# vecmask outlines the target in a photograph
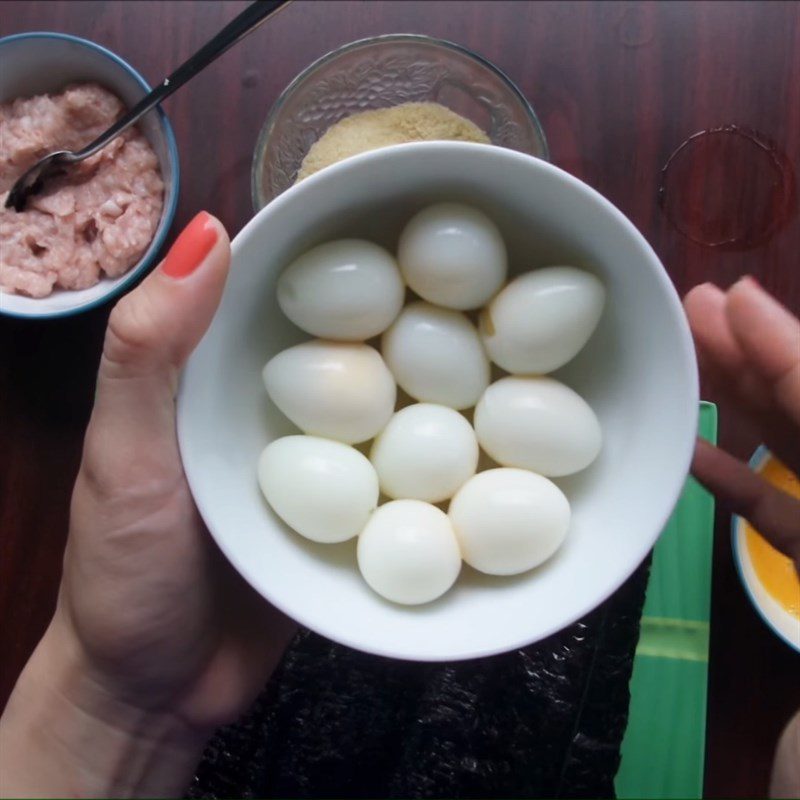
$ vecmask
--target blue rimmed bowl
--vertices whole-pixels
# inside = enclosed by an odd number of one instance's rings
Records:
[[[113,91],[129,108],[150,91],[150,86],[136,70],[113,52],[88,40],[60,33],[44,32],[31,32],[14,35],[0,39],[0,104],[17,98],[58,91],[69,83],[93,81]],[[150,112],[138,125],[157,154],[165,189],[162,215],[152,241],[140,260],[119,278],[104,278],[92,288],[81,290],[56,290],[46,298],[33,298],[0,292],[0,313],[10,316],[37,319],[60,317],[84,312],[101,304],[131,288],[153,265],[167,235],[175,214],[179,188],[179,158],[173,131],[165,113],[160,108]]]
[[[732,519],[732,546],[735,564],[744,589],[757,613],[774,634],[800,654],[800,621],[775,600],[765,587],[758,575],[752,562],[746,536],[746,521],[735,514]],[[772,456],[767,448],[760,446],[748,462],[754,471],[761,472]]]

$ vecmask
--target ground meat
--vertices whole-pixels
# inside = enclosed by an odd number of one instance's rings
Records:
[[[157,158],[145,137],[134,127],[95,155],[47,182],[43,193],[30,198],[23,213],[4,208],[5,199],[16,178],[42,156],[56,149],[76,150],[89,143],[113,123],[125,110],[118,97],[97,84],[72,85],[59,94],[38,96],[0,105],[0,233],[0,290],[42,298],[56,289],[83,289],[93,286],[103,277],[119,277],[138,261],[152,239],[161,215],[164,193]]]

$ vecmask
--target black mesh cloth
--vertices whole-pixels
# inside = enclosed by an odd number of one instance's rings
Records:
[[[188,793],[191,798],[265,797],[304,798],[464,798],[611,797],[629,705],[629,683],[649,568],[649,560],[609,599],[583,619],[544,641],[503,655],[470,661],[439,664],[401,662],[363,654],[306,631],[299,633],[267,687],[241,722],[219,731],[209,745]]]

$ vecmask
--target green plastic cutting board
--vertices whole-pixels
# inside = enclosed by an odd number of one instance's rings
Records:
[[[622,745],[622,758],[615,785],[618,798],[701,798],[703,789],[711,575],[714,511],[714,498],[690,477],[687,481],[677,507],[655,548],[630,686],[631,695],[628,726]],[[713,404],[703,402],[700,409],[699,432],[702,437],[716,443],[717,411]]]

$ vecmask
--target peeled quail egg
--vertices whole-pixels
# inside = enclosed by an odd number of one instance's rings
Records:
[[[392,501],[381,506],[373,513],[359,537],[357,551],[358,565],[365,580],[373,590],[388,600],[404,604],[422,604],[436,599],[452,586],[460,572],[461,558],[455,535],[448,516],[433,505],[417,500],[404,499]]]
[[[547,476],[564,476],[584,469],[595,459],[601,449],[602,433],[598,419],[586,401],[571,389],[558,381],[548,377],[525,377],[511,376],[499,380],[489,386],[476,407],[474,418],[475,429],[479,443],[491,457],[504,466],[525,468]]]
[[[277,297],[279,305],[288,318],[307,333],[324,338],[355,341],[368,339],[383,332],[393,321],[402,307],[405,289],[396,261],[387,250],[369,241],[354,239],[344,239],[319,245],[300,256],[281,275],[277,284]]]
[[[326,543],[341,542],[358,535],[363,529],[378,503],[379,487],[376,472],[367,458],[349,445],[312,436],[294,435],[275,440],[264,449],[258,463],[258,480],[263,493],[273,510],[296,532],[313,541]]]
[[[479,449],[472,425],[458,412],[445,406],[423,403],[409,406],[397,412],[374,441],[370,456],[379,478],[381,489],[390,498],[411,498],[436,503],[451,497],[476,471]]]
[[[514,374],[548,373],[567,363],[582,349],[596,328],[604,306],[605,290],[601,282],[592,274],[569,266],[555,266],[528,272],[516,278],[497,294],[480,315],[480,333],[491,360],[504,369]]]
[[[507,256],[504,241],[496,225],[482,212],[472,207],[456,203],[440,203],[426,208],[415,215],[402,232],[398,247],[398,261],[404,278],[413,291],[429,302],[450,308],[463,310],[481,307],[503,285],[507,271]]]
[[[268,394],[279,409],[304,432],[353,444],[371,439],[384,427],[393,413],[396,396],[396,385],[380,354],[375,349],[364,344],[312,340],[289,348],[277,354],[264,367],[263,378]]]
[[[475,328],[465,315],[460,312],[439,307],[426,302],[415,302],[405,307],[389,329],[384,333],[381,344],[383,355],[399,386],[415,399],[462,409],[474,406],[489,383],[490,375],[490,364]]]
[[[565,539],[570,521],[570,506],[562,491],[551,480],[527,470],[500,468],[483,472],[470,479],[459,491],[450,503],[449,514],[464,560],[478,571],[494,575],[511,575],[521,573],[539,565],[552,556]]]

